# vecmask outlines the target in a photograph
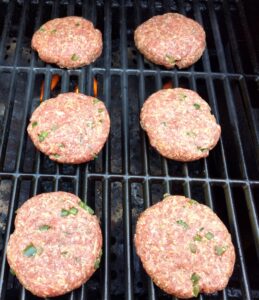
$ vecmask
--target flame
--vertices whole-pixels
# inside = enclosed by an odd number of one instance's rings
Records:
[[[173,88],[172,80],[171,82],[170,80],[168,81],[167,82],[163,84],[163,89],[166,89]]]
[[[58,75],[53,75],[51,81],[51,85],[50,87],[51,91],[56,87],[60,79],[60,76]],[[43,100],[44,92],[44,80],[41,85],[40,94],[40,102],[44,101]]]
[[[93,85],[93,91],[94,97],[97,97],[98,91],[98,84],[96,78],[94,78]],[[74,91],[75,93],[79,93],[79,89],[78,85],[76,85]]]
[[[93,91],[94,97],[97,97],[98,93],[98,84],[96,78],[94,78],[93,85]]]
[[[51,89],[51,91],[56,87],[60,79],[60,76],[58,75],[53,75],[52,77],[50,89]],[[94,97],[97,97],[98,91],[98,84],[96,78],[94,78],[93,85],[93,91]],[[40,102],[44,101],[43,100],[44,92],[44,80],[41,85],[40,94]],[[74,91],[75,93],[79,93],[79,89],[78,85],[76,85]]]
[[[78,85],[76,85],[74,91],[75,93],[79,93],[79,89]]]

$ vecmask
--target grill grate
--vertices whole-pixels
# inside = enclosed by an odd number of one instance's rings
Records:
[[[132,240],[137,218],[145,208],[160,200],[164,193],[184,194],[210,206],[224,222],[231,232],[236,249],[237,258],[234,273],[226,290],[210,296],[202,295],[198,299],[259,299],[259,245],[258,206],[259,188],[258,165],[259,136],[258,73],[258,44],[252,28],[258,28],[258,21],[251,11],[259,8],[255,1],[246,1],[246,8],[242,1],[204,1],[200,0],[178,1],[135,1],[131,0],[123,1],[51,1],[2,1],[0,8],[0,164],[0,299],[38,299],[23,289],[10,273],[6,260],[6,245],[13,226],[15,211],[25,200],[37,193],[59,190],[70,191],[87,200],[101,220],[104,240],[104,254],[100,270],[81,288],[58,299],[172,299],[154,285],[145,273],[136,255]],[[93,95],[92,85],[94,76],[98,82],[98,97],[106,103],[111,115],[111,132],[108,142],[96,161],[78,166],[58,165],[36,151],[25,132],[31,113],[39,103],[40,87],[44,79],[44,100],[61,92],[72,91],[77,84],[82,93]],[[179,86],[196,90],[203,98],[207,99],[222,128],[222,139],[207,159],[185,164],[161,158],[150,146],[145,135],[139,125],[139,113],[144,101],[150,94],[159,89],[170,80],[175,88]],[[169,11],[179,12],[195,19],[203,25],[207,34],[207,48],[201,60],[187,70],[167,70],[154,65],[143,59],[134,47],[133,32],[138,25],[151,16]],[[46,20],[67,15],[79,15],[92,20],[103,33],[104,49],[101,58],[92,65],[82,69],[64,70],[42,62],[30,48],[30,42],[33,32]],[[62,78],[54,90],[50,91],[51,79],[56,73]]]

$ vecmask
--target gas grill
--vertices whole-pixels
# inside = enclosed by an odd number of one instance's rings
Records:
[[[0,236],[0,300],[27,299],[39,299],[23,288],[10,272],[6,259],[6,245],[14,226],[15,211],[22,203],[35,194],[60,190],[75,193],[93,207],[101,222],[104,241],[104,252],[100,268],[83,287],[57,299],[173,299],[154,285],[143,269],[135,251],[133,240],[137,218],[144,209],[161,200],[164,193],[185,195],[211,207],[226,225],[232,235],[237,257],[234,272],[225,291],[209,295],[200,295],[198,299],[259,299],[259,228],[258,224],[259,196],[259,82],[258,1],[183,0],[153,1],[128,0],[98,1],[65,0],[59,1],[12,1],[0,0]],[[56,164],[37,151],[28,137],[26,129],[31,113],[40,103],[41,98],[46,99],[62,92],[77,90],[90,96],[97,92],[97,97],[105,102],[111,117],[111,131],[108,142],[96,160],[83,165],[68,165]],[[182,163],[162,158],[150,145],[139,124],[140,109],[146,98],[154,92],[168,85],[174,87],[183,87],[195,90],[209,103],[222,129],[222,138],[208,158],[189,163]],[[205,29],[207,36],[207,47],[201,59],[190,68],[168,70],[146,61],[134,46],[133,34],[136,27],[149,18],[169,11],[181,13],[198,21]],[[81,69],[65,70],[41,61],[30,46],[33,32],[48,20],[69,15],[82,16],[92,21],[103,32],[104,47],[102,55],[95,63]],[[53,85],[53,78],[59,75],[59,80]]]

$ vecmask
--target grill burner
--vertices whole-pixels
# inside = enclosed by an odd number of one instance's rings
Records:
[[[0,299],[38,299],[22,288],[15,277],[10,274],[6,259],[6,245],[13,226],[15,211],[23,202],[34,194],[59,190],[72,192],[87,200],[101,220],[104,239],[104,254],[100,270],[81,289],[57,299],[172,299],[153,285],[145,273],[135,252],[132,241],[137,217],[145,208],[161,199],[164,193],[184,194],[212,207],[232,233],[237,257],[234,273],[226,289],[210,296],[202,295],[199,299],[259,299],[259,252],[258,201],[259,195],[258,158],[259,130],[258,79],[258,59],[259,41],[256,37],[258,2],[250,0],[244,5],[242,1],[204,1],[200,0],[178,1],[132,1],[43,1],[0,1],[0,198]],[[41,85],[44,79],[44,100],[61,92],[73,91],[77,85],[84,94],[93,95],[93,81],[95,77],[98,83],[98,97],[106,103],[111,115],[111,132],[108,143],[94,162],[77,166],[69,165],[58,165],[36,151],[26,133],[26,129],[31,112],[39,105]],[[152,149],[139,125],[139,113],[144,100],[152,93],[169,83],[174,87],[183,87],[196,90],[208,102],[222,127],[222,139],[207,159],[186,164],[163,159]],[[178,12],[195,19],[203,25],[207,34],[207,48],[201,60],[187,70],[167,70],[154,65],[143,59],[134,47],[133,34],[135,27],[151,16],[168,12]],[[42,62],[30,48],[31,35],[41,24],[50,19],[68,15],[79,15],[89,19],[103,32],[104,48],[101,58],[89,67],[67,71]],[[58,74],[61,79],[51,92],[51,79]]]

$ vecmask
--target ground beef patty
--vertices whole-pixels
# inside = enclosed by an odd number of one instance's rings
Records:
[[[76,196],[72,194],[64,192],[55,192],[37,195],[28,200],[18,209],[15,221],[15,231],[10,237],[7,248],[7,258],[10,266],[23,286],[34,294],[40,297],[50,297],[64,294],[80,286],[87,281],[99,266],[102,252],[102,234],[97,217],[93,215],[93,210],[89,207]]]
[[[205,33],[202,27],[195,21],[177,13],[166,13],[166,14],[153,17],[142,24],[135,30],[134,38],[136,46],[141,53],[148,59],[156,64],[162,65],[168,68],[172,68],[176,65],[180,68],[185,68],[196,62],[201,56],[206,46]]]
[[[221,128],[216,122],[215,117],[211,114],[209,105],[195,92],[187,89],[177,88],[173,89],[167,89],[161,90],[151,95],[145,102],[141,111],[140,121],[142,127],[147,133],[149,137],[151,145],[156,148],[159,153],[167,158],[182,161],[190,161],[199,159],[208,156],[209,152],[218,142],[221,132]]]
[[[103,46],[102,39],[102,35],[99,30],[94,28],[93,23],[81,17],[71,16],[72,17],[57,18],[49,21],[44,24],[34,33],[31,44],[32,48],[38,52],[40,58],[47,63],[54,63],[63,68],[75,68],[87,65],[93,62],[101,55]]]
[[[27,130],[33,142],[37,149],[49,156],[51,159],[61,163],[69,163],[76,164],[85,162],[94,159],[101,150],[108,137],[110,126],[110,120],[109,115],[105,107],[104,103],[93,97],[75,93],[64,93],[43,102],[32,114]]]
[[[211,293],[225,288],[232,273],[235,261],[235,253],[230,234],[224,224],[210,208],[184,196],[172,196],[168,195],[160,202],[145,210],[138,219],[136,227],[135,242],[137,252],[147,273],[158,286],[168,293],[180,298],[190,298],[199,294],[200,292]]]

